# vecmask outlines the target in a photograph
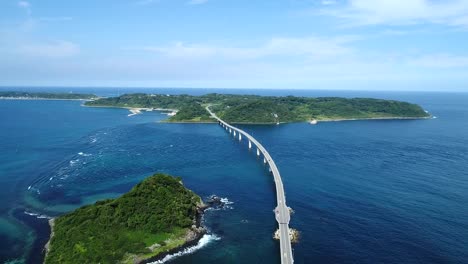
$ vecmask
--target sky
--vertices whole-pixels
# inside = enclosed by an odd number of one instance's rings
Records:
[[[91,0],[69,1],[43,0],[0,0],[0,86],[61,86],[250,88],[370,90],[413,90],[468,91],[468,0],[225,0]]]

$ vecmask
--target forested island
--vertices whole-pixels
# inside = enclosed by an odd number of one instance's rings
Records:
[[[402,101],[365,98],[320,97],[316,98],[288,96],[281,97],[275,96],[241,95],[219,94],[214,93],[200,96],[183,95],[143,94],[126,94],[118,97],[102,98],[87,102],[86,106],[94,106],[136,108],[177,109],[177,114],[169,118],[168,122],[214,122],[204,107],[210,106],[212,111],[219,117],[229,123],[276,123],[299,122],[315,120],[319,121],[365,119],[407,119],[426,118],[431,116],[418,105]]]
[[[0,99],[47,99],[54,100],[52,99],[59,100],[91,100],[99,98],[99,97],[93,94],[70,93],[60,93],[38,92],[29,92],[9,91],[0,91]]]
[[[155,174],[135,186],[131,191],[116,199],[112,199],[96,202],[95,204],[82,207],[68,214],[57,218],[51,222],[52,231],[51,238],[47,247],[45,263],[140,263],[145,260],[152,259],[168,252],[197,241],[205,232],[200,225],[200,218],[204,205],[200,197],[183,186],[180,178],[176,178],[165,174]]]

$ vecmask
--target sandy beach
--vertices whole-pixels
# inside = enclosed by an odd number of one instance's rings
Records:
[[[128,110],[132,113],[128,114],[128,116],[133,116],[139,114],[141,114],[141,110],[143,109],[140,108],[131,108]]]

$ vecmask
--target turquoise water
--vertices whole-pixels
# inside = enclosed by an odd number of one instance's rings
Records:
[[[85,108],[78,101],[14,101],[0,100],[0,243],[0,262],[20,260],[32,263],[40,263],[42,248],[48,236],[47,219],[40,216],[55,216],[100,199],[117,196],[127,191],[137,182],[155,172],[165,172],[182,177],[185,185],[205,198],[213,193],[234,202],[226,209],[206,212],[205,222],[215,238],[200,250],[174,259],[170,263],[279,263],[279,246],[271,237],[277,226],[272,210],[275,206],[274,185],[268,171],[243,141],[241,145],[216,124],[172,124],[156,123],[166,117],[157,111],[129,117],[126,109]],[[420,104],[438,118],[429,120],[356,121],[320,123],[316,126],[300,123],[275,126],[241,126],[265,145],[275,160],[283,177],[288,205],[294,209],[291,226],[301,231],[301,242],[293,247],[296,263],[464,263],[468,256],[468,214],[466,207],[468,198],[468,94],[428,93],[394,93],[257,90],[250,93],[283,95],[288,94],[311,96],[363,96],[406,100]],[[166,90],[151,90],[151,92],[201,94],[207,90]],[[103,89],[100,94],[115,94],[115,89]],[[219,92],[240,93],[239,89]]]

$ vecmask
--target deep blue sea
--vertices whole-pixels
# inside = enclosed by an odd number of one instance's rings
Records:
[[[204,94],[211,92],[280,95],[366,97],[403,100],[419,104],[438,118],[427,120],[401,120],[324,122],[314,126],[306,123],[275,125],[247,125],[241,126],[265,146],[275,160],[283,178],[288,205],[294,209],[290,226],[302,232],[300,242],[293,246],[296,263],[467,263],[468,255],[468,93],[378,92],[352,91],[181,89],[42,88],[42,91],[92,92],[108,96],[131,92]],[[203,197],[213,194],[226,198],[233,203],[224,209],[207,211],[204,220],[211,234],[204,247],[173,259],[167,263],[279,263],[279,245],[272,237],[277,226],[274,216],[275,198],[273,178],[254,152],[249,152],[246,142],[239,143],[216,124],[166,124],[157,122],[167,117],[160,112],[151,112],[129,117],[128,109],[86,108],[79,101],[0,100],[0,262],[40,263],[49,232],[46,217],[56,216],[101,199],[120,196],[145,177],[158,171],[181,176],[185,185]],[[15,88],[1,90],[20,90]]]

